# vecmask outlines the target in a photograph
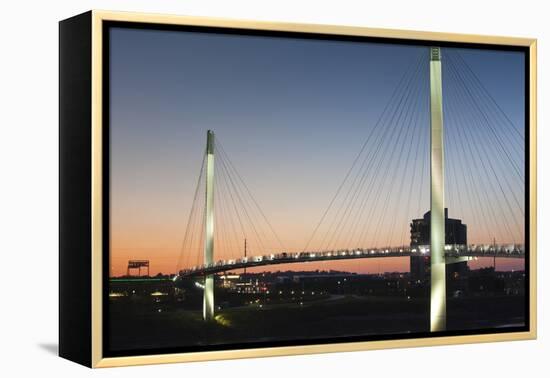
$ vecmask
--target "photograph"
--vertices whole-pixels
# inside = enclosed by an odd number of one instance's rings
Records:
[[[550,29],[543,3],[532,0],[507,4],[497,0],[450,2],[432,0],[367,2],[363,1],[217,0],[154,2],[144,0],[47,2],[3,2],[3,102],[1,118],[3,288],[0,377],[40,377],[50,371],[60,378],[101,377],[209,377],[251,375],[260,378],[336,378],[359,374],[381,378],[503,378],[538,377],[547,370],[550,341],[543,296],[550,291],[545,250],[550,248],[549,180],[546,172],[550,156],[548,124]]]
[[[103,355],[108,357],[385,340],[505,333],[529,331],[529,152],[529,48],[516,46],[209,27],[134,23],[111,21],[104,24],[103,37],[103,265]]]

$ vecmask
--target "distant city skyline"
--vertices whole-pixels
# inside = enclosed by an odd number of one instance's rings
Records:
[[[383,111],[404,73],[429,50],[423,46],[352,42],[113,28],[110,32],[110,52],[111,276],[125,275],[128,259],[147,259],[151,261],[151,274],[175,272],[204,150],[206,130],[212,129],[239,170],[288,251],[300,251],[305,245],[339,185]],[[449,99],[456,99],[458,104],[448,112],[449,138],[449,215],[462,220],[468,227],[469,242],[487,242],[497,238],[502,242],[522,241],[523,204],[516,205],[513,200],[522,196],[524,188],[512,187],[516,179],[503,162],[501,151],[485,169],[496,171],[495,177],[503,177],[503,197],[491,198],[497,220],[514,226],[513,232],[505,232],[480,219],[478,206],[465,200],[467,192],[455,185],[463,185],[470,173],[482,189],[496,187],[496,178],[477,179],[484,173],[471,163],[484,157],[461,156],[457,138],[494,137],[494,129],[482,130],[467,117],[468,105],[453,88],[448,88]],[[428,176],[415,177],[415,172],[426,166],[428,150],[424,149],[424,157],[396,162],[381,159],[381,164],[403,173],[403,179],[394,182],[382,176],[380,193],[392,196],[387,207],[372,206],[373,218],[384,218],[379,224],[380,232],[366,241],[409,243],[409,223],[429,210]],[[510,122],[524,133],[524,54],[517,52],[489,50],[458,49]],[[409,271],[409,258],[379,259],[277,266],[250,270],[338,270],[356,272]],[[418,127],[402,137],[404,149],[427,145],[429,134],[426,107],[419,100]],[[523,262],[497,260],[499,269],[523,269]],[[524,138],[504,133],[503,142],[514,153],[514,138]],[[416,202],[411,206],[397,191],[409,192]],[[471,266],[492,266],[492,259],[480,259]],[[427,85],[414,92],[420,97],[427,95]],[[253,244],[251,253],[264,254]],[[323,243],[314,239],[312,248]],[[522,163],[519,175],[524,175]]]

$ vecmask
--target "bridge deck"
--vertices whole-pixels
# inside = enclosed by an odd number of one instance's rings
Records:
[[[295,263],[344,260],[368,258],[395,257],[430,256],[429,246],[421,246],[416,248],[361,249],[318,252],[283,253],[248,257],[235,260],[221,260],[209,265],[203,265],[180,271],[178,275],[181,278],[208,275],[226,271],[262,266]],[[525,255],[523,246],[514,245],[496,246],[487,245],[479,246],[461,246],[447,245],[445,249],[446,258],[470,257],[524,258]]]

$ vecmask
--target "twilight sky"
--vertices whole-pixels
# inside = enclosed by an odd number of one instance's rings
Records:
[[[366,140],[365,159],[376,163],[356,186],[349,182],[350,197],[346,198],[346,185],[337,201],[351,209],[345,217],[337,212],[337,202],[313,239],[311,248],[325,248],[323,236],[331,233],[331,222],[343,216],[334,244],[338,247],[408,244],[409,220],[420,217],[429,208],[428,165],[429,129],[428,106],[428,52],[427,47],[366,43],[113,28],[110,35],[111,229],[111,275],[125,274],[128,259],[151,259],[151,273],[175,273],[205,147],[206,131],[211,128],[245,181],[287,250],[302,251],[320,218]],[[450,215],[468,224],[468,242],[523,242],[523,199],[524,57],[522,53],[484,50],[463,50],[445,49],[443,58],[444,110],[446,133],[447,203]],[[345,262],[296,265],[292,269],[343,269],[364,272],[408,270],[408,259],[380,259]],[[409,87],[402,86],[403,99],[390,100],[403,75],[411,80]],[[215,257],[224,258],[240,252],[218,244]],[[522,268],[522,263],[501,260],[498,268]],[[388,101],[393,104],[390,114],[377,124]],[[281,248],[271,240],[264,241],[269,253]],[[478,87],[473,77],[478,77],[490,96]],[[263,254],[251,239],[251,250]],[[469,102],[468,96],[478,100],[479,105]],[[447,50],[451,62],[445,67]],[[395,126],[395,133],[383,133]],[[290,268],[278,265],[275,270]]]

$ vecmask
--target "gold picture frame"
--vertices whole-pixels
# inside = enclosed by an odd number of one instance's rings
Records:
[[[61,118],[61,123],[70,119],[73,128],[76,121],[89,120],[91,133],[89,137],[90,167],[89,211],[90,221],[89,237],[80,248],[89,248],[89,255],[75,268],[76,262],[67,257],[68,252],[61,251],[61,265],[76,271],[88,271],[83,280],[90,279],[89,294],[83,294],[83,300],[89,301],[90,316],[83,320],[84,325],[65,330],[65,324],[78,315],[68,308],[75,303],[65,289],[71,277],[64,269],[60,269],[61,278],[60,319],[60,355],[91,367],[106,367],[260,357],[412,347],[535,339],[537,334],[536,261],[537,240],[536,235],[537,183],[536,150],[537,146],[536,125],[537,119],[536,58],[537,44],[536,39],[385,29],[345,26],[268,22],[168,15],[93,10],[83,15],[84,23],[77,24],[77,18],[65,31],[63,24],[69,25],[71,21],[63,21],[60,34],[84,30],[90,38],[82,47],[90,51],[80,59],[89,59],[90,78],[84,92],[90,90],[89,115],[79,119]],[[484,45],[524,46],[529,52],[529,156],[529,235],[525,237],[529,242],[529,330],[524,332],[494,333],[391,340],[370,341],[230,350],[114,357],[104,357],[102,349],[103,341],[104,271],[103,250],[103,155],[104,151],[102,127],[104,121],[102,92],[104,71],[103,24],[110,21],[133,23],[245,29],[263,31],[290,32],[345,36],[370,37],[417,41],[450,42]],[[90,349],[85,349],[86,357],[72,351],[78,343],[77,339],[86,340],[89,335]],[[60,35],[62,50],[78,49],[79,43]],[[61,95],[60,110],[62,114],[73,99]],[[64,71],[63,51],[60,51],[61,77]],[[70,230],[66,223],[61,232],[63,239]],[[68,296],[67,303],[63,302],[63,296]],[[77,200],[78,194],[74,194],[72,200]],[[90,321],[89,328],[82,328]],[[67,177],[71,173],[67,167]]]

